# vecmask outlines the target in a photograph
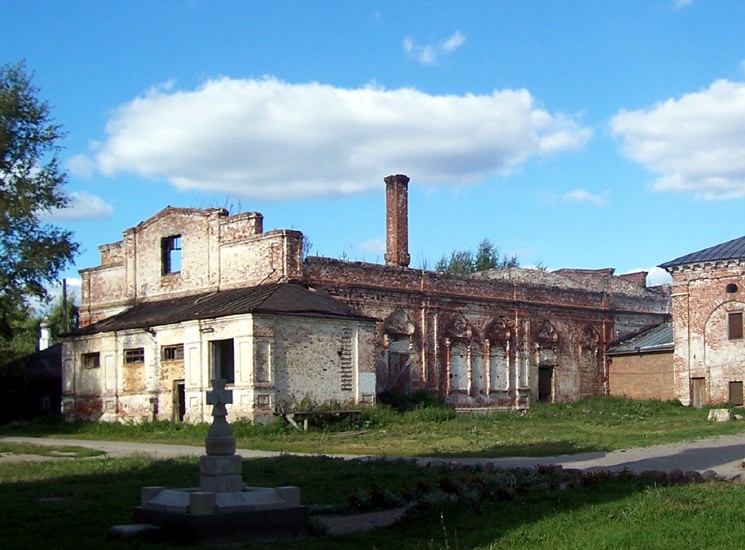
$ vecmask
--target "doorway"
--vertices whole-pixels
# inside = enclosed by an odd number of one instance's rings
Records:
[[[174,380],[173,385],[173,389],[172,396],[173,394],[172,413],[173,421],[180,422],[184,421],[186,409],[185,400],[185,384],[184,380]]]
[[[554,366],[543,366],[538,369],[539,378],[538,383],[538,401],[544,403],[552,403],[553,374]]]

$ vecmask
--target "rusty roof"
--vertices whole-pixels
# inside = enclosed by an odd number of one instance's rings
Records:
[[[120,330],[159,326],[192,320],[199,320],[251,313],[372,320],[372,318],[361,315],[344,303],[322,292],[296,284],[284,283],[276,283],[160,300],[139,303],[125,311],[95,323],[74,331],[74,335],[90,334]]]
[[[678,266],[695,263],[717,261],[741,259],[745,259],[745,236],[721,244],[688,254],[660,265],[660,267],[665,269]]]
[[[616,344],[609,348],[607,355],[623,355],[673,351],[674,347],[673,328],[672,321],[668,321],[622,342]]]

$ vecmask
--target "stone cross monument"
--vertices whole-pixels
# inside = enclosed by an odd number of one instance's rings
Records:
[[[206,452],[199,460],[200,484],[198,488],[170,489],[161,486],[141,488],[141,505],[135,508],[134,518],[141,524],[134,529],[158,526],[166,540],[188,543],[222,544],[228,542],[243,542],[255,540],[269,540],[304,536],[308,534],[309,514],[307,506],[301,506],[299,488],[293,485],[273,488],[249,487],[242,483],[242,457],[236,454],[236,442],[227,419],[227,404],[231,404],[233,399],[232,391],[225,388],[226,380],[212,380],[212,389],[206,392],[206,403],[212,406],[213,421],[208,430],[205,444]],[[112,527],[112,533],[127,534],[129,525]]]
[[[200,490],[217,493],[238,492],[243,491],[241,457],[235,454],[236,444],[231,428],[226,419],[227,413],[226,404],[232,403],[232,391],[225,389],[225,379],[212,380],[212,390],[206,392],[207,404],[213,406],[212,413],[213,421],[208,430],[206,441],[206,455],[200,456]]]

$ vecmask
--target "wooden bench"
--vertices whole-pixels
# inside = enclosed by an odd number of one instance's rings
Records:
[[[348,418],[357,418],[361,414],[361,410],[340,410],[338,411],[298,411],[290,412],[278,411],[273,414],[281,417],[289,424],[299,430],[308,431],[309,424],[309,420],[326,420],[339,421]]]

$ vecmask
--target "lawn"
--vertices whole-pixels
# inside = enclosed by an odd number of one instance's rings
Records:
[[[232,424],[239,448],[303,453],[411,456],[458,456],[479,457],[546,456],[594,451],[606,451],[668,443],[708,436],[737,433],[745,430],[745,422],[716,423],[707,421],[708,409],[699,410],[681,406],[678,402],[637,401],[606,397],[594,397],[570,404],[554,405],[536,405],[528,411],[500,411],[481,416],[457,414],[451,409],[436,404],[400,413],[389,407],[367,407],[356,420],[312,428],[306,433],[276,421],[263,427],[240,421]],[[137,426],[120,424],[41,422],[0,430],[4,434],[163,442],[203,446],[207,425],[197,425],[157,422]]]
[[[404,461],[363,461],[313,457],[284,456],[243,461],[243,481],[257,486],[299,485],[303,504],[309,505],[312,514],[351,513],[412,503],[416,506],[394,527],[341,537],[315,536],[303,541],[282,543],[282,548],[450,548],[724,548],[745,537],[745,527],[740,511],[745,503],[744,486],[724,482],[672,485],[634,475],[589,475],[571,482],[558,482],[553,472],[540,470],[492,471],[420,468]],[[708,423],[707,412],[669,403],[593,397],[575,404],[538,406],[523,412],[499,412],[484,416],[458,415],[443,406],[429,406],[402,413],[386,407],[365,409],[356,422],[315,427],[305,433],[278,423],[258,427],[240,421],[233,424],[239,447],[282,451],[413,456],[535,456],[595,450],[605,451],[738,432],[745,428],[745,422]],[[58,436],[61,444],[54,450],[1,443],[0,453],[47,454],[51,462],[0,463],[0,548],[156,548],[143,543],[126,543],[108,540],[110,526],[131,522],[141,486],[187,487],[198,484],[197,459],[157,460],[142,457],[121,459],[95,457],[63,444],[66,437],[203,444],[207,426],[158,422],[139,426],[83,423],[36,422],[0,428],[2,434]]]
[[[385,505],[398,499],[413,498],[419,504],[398,524],[388,528],[335,538],[318,534],[302,541],[282,542],[282,549],[368,548],[457,549],[568,548],[684,548],[716,549],[736,546],[745,536],[745,523],[741,519],[745,487],[726,482],[668,485],[628,474],[584,476],[562,489],[552,481],[554,473],[536,470],[500,471],[422,469],[406,463],[386,461],[362,462],[327,458],[283,457],[244,460],[243,479],[257,485],[274,486],[292,483],[300,486],[302,503],[310,506],[312,514],[347,512]],[[142,486],[161,484],[174,487],[193,486],[198,476],[197,459],[156,460],[139,457],[122,459],[97,458],[63,459],[42,463],[0,464],[0,548],[160,548],[164,546],[108,540],[109,527],[130,522]]]

